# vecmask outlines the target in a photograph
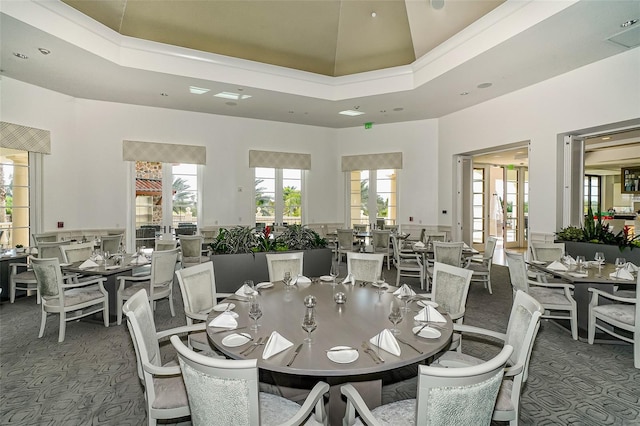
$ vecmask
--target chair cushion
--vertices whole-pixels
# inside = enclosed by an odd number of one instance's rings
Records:
[[[372,410],[373,416],[379,421],[381,425],[388,426],[415,426],[415,411],[416,399],[407,399],[380,406]],[[364,425],[358,417],[354,425]]]
[[[122,297],[126,299],[131,297],[141,289],[145,289],[145,290],[149,295],[150,287],[150,281],[143,281],[145,282],[140,282],[129,286],[124,288],[120,293]]]
[[[31,270],[27,270],[29,271],[24,271],[13,275],[14,280],[19,281],[36,281],[35,273]]]
[[[635,306],[632,304],[609,304],[607,305],[600,305],[592,308],[593,312],[597,314],[598,317],[605,317],[632,326],[635,324]]]
[[[466,266],[466,270],[467,269],[474,271],[474,274],[482,274],[480,273],[488,274],[489,272],[488,268],[486,265],[477,263],[471,263]]]
[[[565,294],[563,289],[547,288],[532,286],[529,289],[529,294],[544,306],[547,305],[565,305],[570,306],[570,303]]]
[[[158,376],[153,378],[153,384],[156,396],[156,398],[151,404],[153,408],[160,409],[169,409],[183,407],[188,405],[187,394],[182,375],[177,375],[175,376],[162,377]],[[163,365],[164,367],[177,366],[178,365],[176,361],[172,361]]]
[[[69,290],[65,291],[65,298],[64,302],[66,307],[85,303],[93,300],[97,300],[104,299],[104,294],[97,289],[97,286],[88,286],[88,287]],[[58,297],[53,299],[48,299],[46,304],[52,306],[57,306],[59,301]]]
[[[285,422],[295,415],[300,408],[300,405],[290,400],[276,395],[263,392],[259,392],[260,406],[260,415],[261,425],[264,426],[278,425]],[[310,417],[305,424],[308,425],[321,425],[321,423],[316,422],[314,418]]]

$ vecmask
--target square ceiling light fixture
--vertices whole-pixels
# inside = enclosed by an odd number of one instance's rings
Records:
[[[202,94],[206,93],[210,91],[210,89],[202,88],[194,86],[189,86],[189,89],[190,93],[199,95]]]
[[[229,92],[221,92],[216,94],[213,96],[225,99],[238,100],[243,100],[251,98],[253,96],[249,95],[241,94]]]
[[[357,116],[365,114],[364,112],[353,110],[343,110],[345,111],[340,111],[339,114],[349,116]]]
[[[640,25],[637,20],[632,20],[627,22],[633,22],[628,25],[630,28],[612,36],[608,39],[609,41],[624,47],[630,49],[640,46]],[[626,23],[620,26],[623,26],[623,28]]]

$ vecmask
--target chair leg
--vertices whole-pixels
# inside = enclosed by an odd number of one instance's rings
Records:
[[[591,311],[591,309],[589,310],[588,325],[588,342],[591,346],[592,345],[594,344],[595,332],[595,325],[596,321],[595,317]]]
[[[117,325],[121,325],[122,321],[122,310],[123,300],[120,294],[118,294],[117,297],[116,307],[117,311]]]
[[[64,311],[59,313],[60,319],[59,332],[59,336],[58,341],[59,343],[64,341],[65,337],[66,325],[66,316]]]
[[[577,318],[577,314],[574,310],[571,314],[570,320],[571,326],[572,337],[574,340],[578,340],[578,331]]]
[[[15,302],[16,285],[13,279],[10,278],[9,289],[10,304]]]
[[[41,325],[39,335],[38,337],[41,338],[43,337],[46,321],[47,314],[45,310],[43,309],[41,309],[42,314],[41,321]]]
[[[109,326],[109,309],[108,298],[105,298],[105,300],[103,304],[103,314],[105,328]]]
[[[173,304],[172,290],[169,294],[169,303],[171,315],[173,317],[175,317],[174,302]]]
[[[491,280],[489,275],[487,278],[486,284],[489,294],[492,294]]]

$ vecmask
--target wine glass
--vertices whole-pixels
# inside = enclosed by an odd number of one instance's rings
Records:
[[[377,288],[376,292],[380,298],[383,293],[385,292],[385,288],[383,286],[385,282],[383,278],[382,279],[382,274],[377,274],[376,280],[375,281]]]
[[[391,304],[390,311],[388,318],[394,326],[390,331],[395,335],[400,334],[400,330],[397,329],[397,324],[402,321],[403,317],[403,313],[401,308],[394,300]]]
[[[246,280],[245,279],[243,289],[244,287],[244,293],[247,298],[251,298],[255,293],[254,286],[254,282],[251,280]]]
[[[605,257],[603,252],[596,252],[595,255],[594,259],[598,262],[598,276],[601,276],[602,265],[603,265],[605,261]]]
[[[314,340],[311,338],[311,334],[317,327],[317,322],[315,317],[314,308],[307,308],[306,312],[301,325],[303,330],[307,332],[307,336],[304,340],[305,343],[311,344]]]
[[[262,317],[262,310],[260,304],[257,300],[253,299],[251,303],[248,313],[248,315],[253,321],[254,319],[254,324],[250,326],[250,330],[257,331],[260,325],[258,323],[258,319]]]
[[[583,272],[583,268],[585,261],[585,256],[578,255],[577,257],[576,255],[576,262],[578,273],[582,273]]]
[[[616,277],[618,277],[618,274],[621,269],[626,265],[626,259],[622,257],[617,257],[615,260],[616,273]]]
[[[336,284],[336,279],[339,274],[339,266],[337,263],[333,262],[332,263],[330,271],[330,275],[332,278],[332,285],[335,286]]]
[[[284,283],[286,286],[290,286],[292,280],[291,273],[290,271],[286,271],[285,273],[284,271],[284,277],[283,279]]]

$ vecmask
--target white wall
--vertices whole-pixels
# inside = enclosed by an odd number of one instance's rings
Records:
[[[640,48],[612,57],[515,92],[441,118],[439,122],[439,208],[451,211],[453,202],[452,191],[452,159],[455,155],[523,141],[531,141],[531,151],[529,160],[530,180],[530,228],[532,232],[552,233],[557,230],[556,218],[557,194],[562,177],[556,166],[559,134],[639,118],[640,114]],[[451,225],[452,217],[440,215],[439,219],[440,225]]]
[[[403,152],[403,168],[399,173],[398,184],[399,188],[398,223],[403,224],[409,223],[409,217],[413,216],[415,225],[437,226],[438,152],[438,120],[422,120],[418,121],[381,125],[373,125],[372,129],[364,129],[364,126],[355,128],[339,129],[338,134],[337,162],[344,155],[354,155],[370,153]],[[344,173],[340,173],[342,180],[340,184],[340,192],[345,192]],[[342,197],[341,211],[344,212],[346,197]]]
[[[254,149],[310,153],[312,157],[312,168],[307,175],[307,207],[316,222],[334,222],[343,216],[337,206],[342,194],[334,191],[340,181],[339,164],[336,158],[336,131],[332,129],[138,106],[73,98],[4,77],[1,83],[0,120],[50,130],[52,141],[52,154],[44,156],[44,194],[43,217],[44,231],[55,229],[57,221],[64,221],[67,229],[125,227],[129,211],[128,191],[130,163],[122,160],[122,139],[207,146],[207,164],[204,175],[203,225],[253,224],[255,214],[253,201],[254,175],[248,164],[248,150]]]

